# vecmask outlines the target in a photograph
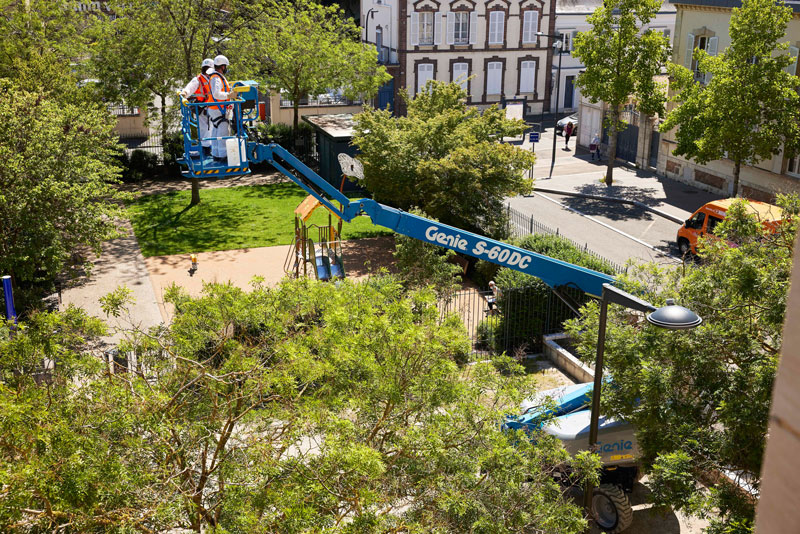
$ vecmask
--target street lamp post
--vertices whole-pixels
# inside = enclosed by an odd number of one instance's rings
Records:
[[[556,146],[557,142],[556,129],[556,124],[558,120],[558,112],[560,93],[560,76],[562,55],[561,50],[563,43],[563,36],[556,34],[548,34],[541,32],[536,32],[536,35],[541,36],[545,36],[554,39],[553,46],[558,52],[558,67],[556,81],[556,93],[554,117],[553,148],[552,160],[555,161],[556,155]]]
[[[636,311],[647,313],[647,321],[659,327],[675,330],[682,330],[694,328],[700,325],[702,320],[698,315],[684,307],[676,305],[672,299],[667,299],[667,305],[657,309],[649,303],[638,298],[609,284],[603,284],[599,322],[599,327],[594,377],[589,435],[589,451],[595,451],[598,435],[600,404],[607,319],[607,309],[609,303],[617,304]],[[584,507],[587,514],[592,517],[593,486],[588,481],[585,486],[584,501]]]

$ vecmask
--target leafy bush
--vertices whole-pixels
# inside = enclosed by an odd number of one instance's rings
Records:
[[[180,131],[171,133],[162,140],[163,152],[163,159],[164,173],[168,175],[173,175],[180,172],[180,166],[176,160],[183,158],[184,152],[184,147],[182,134]]]
[[[439,298],[446,298],[459,288],[461,267],[449,262],[448,258],[456,255],[454,251],[440,247],[406,236],[397,234],[396,239],[396,248],[394,254],[401,278],[408,289],[419,288],[427,286],[433,287]],[[411,213],[424,217],[427,215],[415,208]]]
[[[126,183],[131,183],[138,182],[145,178],[151,178],[157,176],[160,171],[158,160],[158,156],[141,149],[134,149],[129,157],[124,151],[117,158],[118,163],[122,167],[121,180]]]
[[[570,310],[564,306],[548,306],[551,299],[551,288],[538,278],[518,271],[506,268],[495,268],[494,280],[501,291],[497,304],[501,312],[499,324],[495,327],[495,332],[502,332],[503,336],[495,335],[493,348],[497,351],[504,350],[508,352],[522,346],[521,340],[530,340],[543,336],[546,319],[551,324],[558,324],[572,317]],[[537,234],[512,241],[516,246],[597,271],[612,275],[616,274],[614,267],[608,262],[580,249],[561,236]],[[481,260],[476,268],[476,272],[490,273],[493,265]]]
[[[477,338],[476,347],[483,350],[487,350],[493,352],[501,352],[502,350],[501,343],[498,342],[498,329],[500,325],[500,317],[496,316],[490,316],[478,324],[477,329]]]

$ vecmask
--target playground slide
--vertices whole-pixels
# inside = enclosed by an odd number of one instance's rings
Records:
[[[331,279],[331,266],[329,258],[325,254],[318,253],[315,258],[316,264],[317,279],[321,281],[327,281]]]
[[[333,278],[344,278],[345,274],[343,266],[342,257],[336,256],[330,266],[331,270],[331,274]]]

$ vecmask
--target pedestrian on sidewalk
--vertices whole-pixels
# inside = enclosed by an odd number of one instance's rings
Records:
[[[593,137],[590,145],[591,159],[594,160],[596,155],[597,161],[600,161],[601,157],[600,152],[600,138],[599,133],[596,132]]]
[[[573,132],[574,127],[572,122],[571,121],[566,124],[566,125],[564,129],[565,143],[565,148],[568,148],[569,139]]]

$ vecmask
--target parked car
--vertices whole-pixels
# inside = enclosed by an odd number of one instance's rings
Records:
[[[557,122],[556,127],[556,131],[557,135],[561,135],[568,121],[573,123],[573,131],[572,135],[574,136],[577,134],[578,124],[578,117],[577,113],[573,113],[573,114],[563,118]]]
[[[679,229],[677,233],[677,243],[681,255],[696,254],[696,246],[699,237],[705,235],[714,235],[714,227],[724,219],[730,206],[736,199],[723,199],[710,202],[699,208]],[[747,209],[761,220],[765,229],[772,232],[776,231],[780,222],[784,217],[782,209],[776,206],[758,201],[750,200],[747,204]]]

